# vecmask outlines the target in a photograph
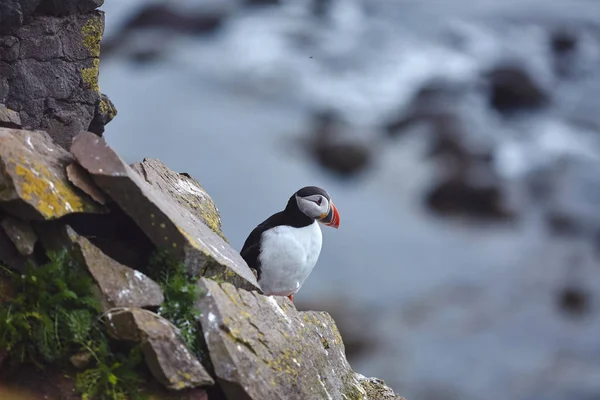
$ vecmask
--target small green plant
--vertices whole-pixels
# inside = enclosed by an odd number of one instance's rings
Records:
[[[71,355],[82,353],[89,354],[91,367],[76,376],[76,387],[82,394],[82,399],[119,400],[139,398],[138,391],[140,378],[136,370],[141,362],[140,348],[135,348],[127,355],[113,353],[110,348],[108,339],[101,323],[98,319],[101,309],[98,301],[93,295],[93,281],[86,269],[76,264],[66,251],[48,253],[49,262],[41,267],[28,266],[24,274],[19,274],[3,268],[3,273],[8,275],[12,285],[16,290],[16,295],[8,300],[0,311],[0,349],[8,351],[12,364],[34,363],[39,369],[49,364],[65,367],[68,363]]]
[[[201,345],[199,341],[198,320],[201,314],[199,310],[195,307],[195,301],[198,299],[199,289],[196,284],[196,279],[189,276],[183,263],[176,261],[172,255],[168,252],[163,250],[158,250],[151,256],[150,261],[149,275],[161,285],[164,293],[165,299],[157,313],[170,321],[180,329],[180,335],[185,342],[189,349],[196,353],[200,350]]]

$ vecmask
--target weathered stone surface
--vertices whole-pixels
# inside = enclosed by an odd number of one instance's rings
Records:
[[[4,229],[0,229],[0,264],[11,269],[19,271],[23,271],[24,270],[29,258],[21,254],[17,249],[14,244],[9,237],[5,232]]]
[[[41,129],[47,131],[59,145],[68,149],[74,136],[81,130],[87,130],[94,120],[94,131],[99,133],[101,124],[106,122],[110,119],[96,116],[108,110],[106,98],[101,98],[98,83],[99,52],[104,23],[104,15],[100,10],[63,17],[48,16],[36,14],[25,24],[8,36],[0,38],[0,101],[9,108],[19,113],[23,126],[29,129]],[[99,3],[95,0],[76,2],[81,5],[85,3]],[[74,1],[61,2],[65,6],[77,3]],[[42,6],[54,2],[49,0],[43,2]]]
[[[30,223],[26,221],[21,220],[8,216],[7,216],[0,221],[0,225],[8,237],[13,243],[18,251],[23,255],[27,256],[32,254],[38,238]]]
[[[160,161],[155,159],[145,158],[141,163],[137,163],[131,166],[142,175],[149,184],[159,189],[161,192],[166,193],[182,207],[202,221],[223,239],[227,241],[221,229],[221,220],[219,211],[211,198],[198,181],[193,178],[186,173],[177,173],[168,168],[165,164]]]
[[[287,298],[278,298],[238,289],[227,283],[220,284],[202,277],[198,283],[205,293],[196,304],[202,310],[201,325],[218,382],[229,400],[260,399],[372,399],[363,385],[364,378],[354,372],[346,360],[342,340],[332,318],[325,312],[298,312]]]
[[[79,162],[92,176],[94,180],[140,227],[158,247],[170,249],[183,260],[191,273],[231,282],[240,287],[257,289],[258,285],[253,274],[241,256],[197,217],[179,204],[172,196],[149,184],[129,166],[106,144],[104,140],[89,132],[82,132],[74,140],[71,150]]]
[[[104,2],[104,0],[41,0],[36,12],[50,15],[61,16],[77,13],[83,13],[92,11],[101,6]]]
[[[39,224],[36,228],[46,248],[56,250],[63,248],[69,249],[74,257],[82,262],[86,266],[98,285],[101,295],[101,299],[104,309],[116,307],[158,307],[164,300],[164,296],[159,285],[140,272],[125,266],[110,258],[85,238],[77,234],[72,228],[57,221]]]
[[[87,130],[101,136],[104,133],[105,127],[117,114],[117,109],[110,99],[105,94],[101,94],[96,106],[94,117],[89,126]]]
[[[383,380],[376,378],[368,378],[361,375],[357,373],[357,378],[361,385],[365,390],[367,394],[367,398],[370,400],[407,400],[400,396],[395,394],[391,388],[387,386]]]
[[[172,324],[163,318],[147,310],[136,308],[126,308],[107,312],[105,317],[108,330],[115,338],[128,341],[141,342],[145,360],[154,377],[168,388],[178,390],[195,387],[211,385],[215,382],[196,358],[187,348],[177,335]]]
[[[41,0],[5,0],[0,3],[0,34],[7,34],[13,32],[23,24],[34,11],[40,1]]]
[[[77,163],[71,163],[66,168],[67,179],[76,187],[83,191],[93,199],[100,204],[105,205],[107,201],[105,194],[101,190],[93,181],[87,172]]]
[[[10,202],[2,205],[16,211],[24,217],[51,219],[59,218],[72,213],[102,211],[84,194],[79,192],[67,179],[65,169],[73,160],[70,154],[58,146],[54,144],[47,133],[39,131],[28,131],[0,128],[0,202]]]
[[[7,108],[4,104],[0,104],[0,127],[10,128],[15,129],[21,128],[21,122],[19,114],[14,111]]]

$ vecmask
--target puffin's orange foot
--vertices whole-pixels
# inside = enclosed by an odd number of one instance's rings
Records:
[[[293,304],[293,298],[294,294],[289,294],[291,295],[287,296],[290,300]]]

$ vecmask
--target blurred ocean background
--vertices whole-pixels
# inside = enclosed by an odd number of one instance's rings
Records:
[[[298,308],[330,311],[339,325],[352,366],[363,375],[380,377],[409,400],[591,400],[600,398],[600,5],[597,0],[508,0],[504,1],[424,0],[105,0],[106,26],[100,66],[100,86],[120,111],[104,132],[108,141],[129,163],[148,157],[160,159],[176,171],[190,173],[208,190],[221,211],[224,231],[237,251],[254,226],[283,207],[291,194],[306,184],[328,189],[341,213],[340,230],[324,228],[324,246],[317,267],[295,298]]]

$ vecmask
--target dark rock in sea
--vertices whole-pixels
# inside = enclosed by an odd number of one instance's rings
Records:
[[[390,137],[394,137],[405,132],[410,127],[414,124],[421,122],[431,122],[436,120],[437,118],[456,114],[456,106],[464,92],[464,88],[454,83],[437,79],[425,83],[414,95],[406,109],[401,111],[397,116],[385,124],[384,129]]]
[[[147,310],[139,308],[121,308],[107,312],[104,318],[109,333],[118,340],[141,343],[145,361],[154,377],[165,386],[172,390],[180,390],[202,386],[214,385],[214,381],[195,356],[180,339],[177,333],[177,328],[169,321]]]
[[[442,215],[460,215],[477,219],[500,220],[508,220],[514,218],[514,212],[505,205],[502,188],[495,184],[482,184],[459,177],[455,177],[441,182],[436,185],[429,191],[425,194],[425,202],[431,210]]]
[[[308,138],[307,145],[308,150],[317,163],[326,169],[333,172],[342,177],[349,177],[354,176],[369,167],[372,162],[372,151],[366,144],[354,139],[346,138],[340,131],[344,129],[344,126],[336,115],[330,112],[323,112],[317,114],[315,118],[315,125],[311,137]]]
[[[550,100],[550,94],[538,83],[537,83],[523,67],[511,65],[499,65],[484,75],[489,84],[489,102],[491,107],[504,114],[522,110],[534,110],[539,109],[549,104]]]
[[[205,276],[232,282],[239,286],[252,289],[259,289],[254,275],[237,251],[233,250],[226,241],[218,235],[199,218],[182,207],[177,197],[173,197],[172,193],[193,193],[200,191],[188,182],[181,180],[170,181],[162,179],[155,180],[166,186],[152,185],[120,158],[106,143],[103,139],[89,132],[83,132],[74,139],[71,149],[79,164],[91,174],[95,183],[122,209],[127,213],[148,236],[157,247],[171,249],[175,255],[184,261],[191,274]]]
[[[578,42],[578,38],[575,32],[565,29],[558,30],[551,31],[550,40],[550,46],[553,52],[557,55],[563,55],[572,52],[577,49]]]
[[[279,5],[283,2],[280,0],[243,0],[244,4],[250,6],[264,6]]]
[[[581,288],[579,287],[565,287],[558,292],[558,306],[561,311],[571,316],[581,316],[589,312],[591,306],[590,301],[590,294]]]

